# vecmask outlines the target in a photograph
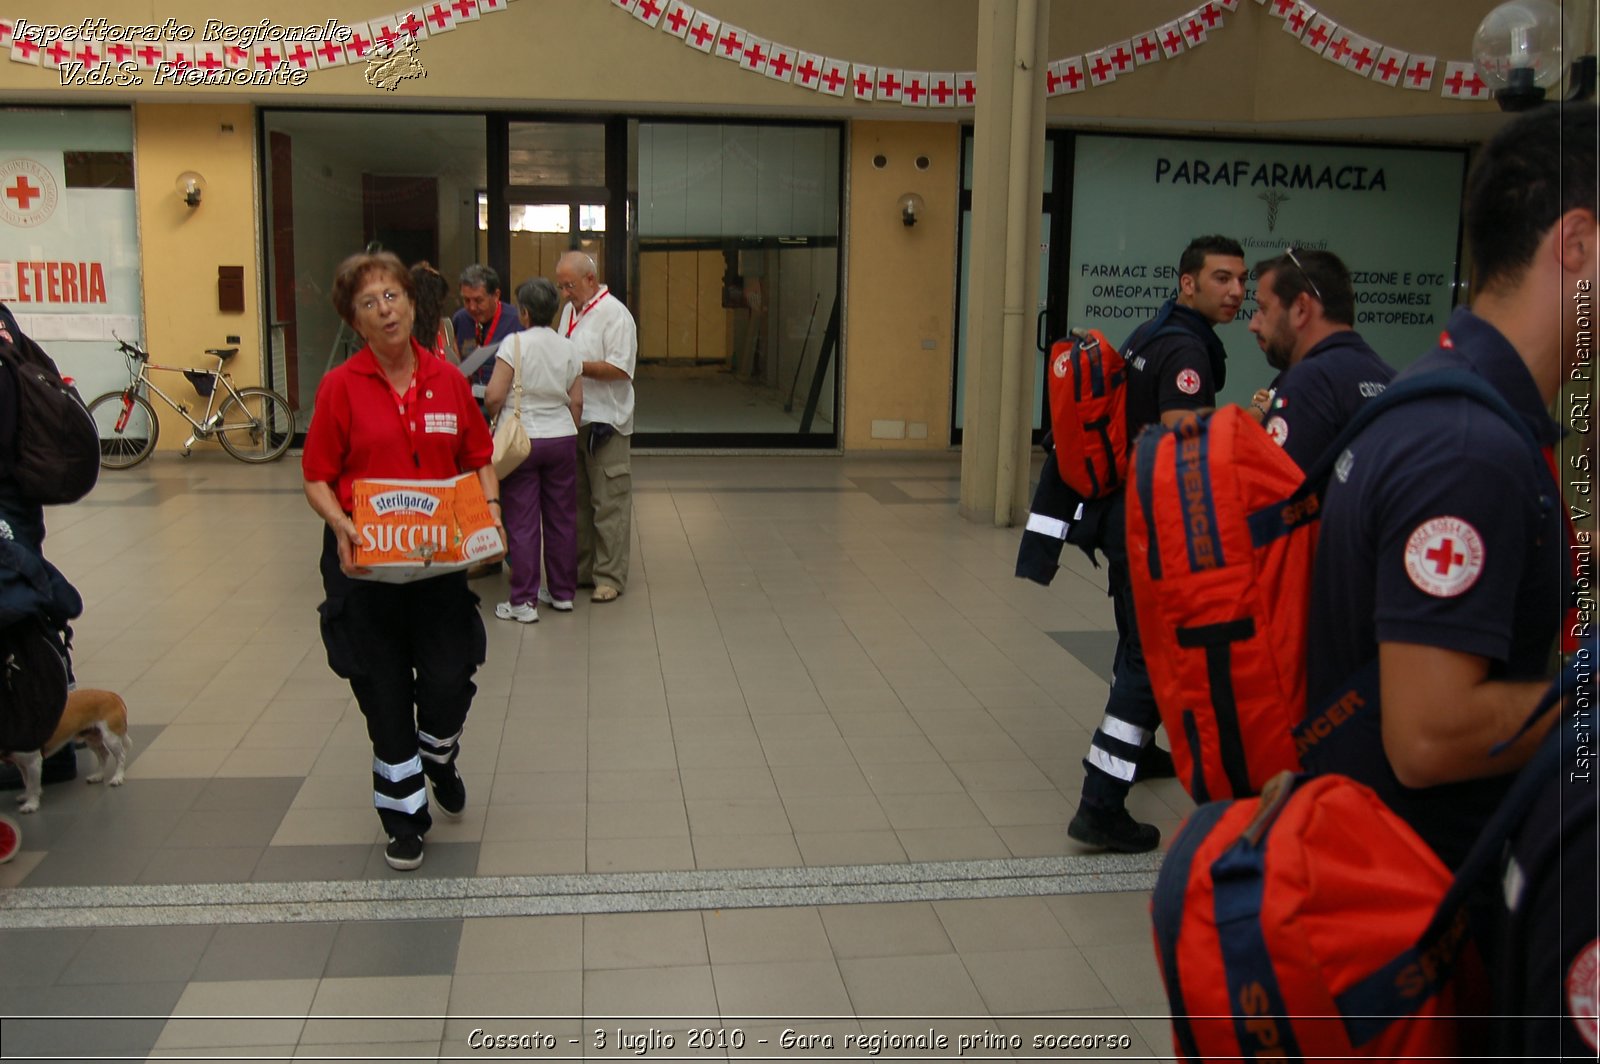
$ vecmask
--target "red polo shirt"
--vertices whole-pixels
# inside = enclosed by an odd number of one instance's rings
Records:
[[[414,390],[404,416],[399,409],[400,401],[368,346],[322,378],[302,458],[304,479],[332,483],[345,512],[353,510],[353,481],[369,477],[444,479],[481,468],[492,460],[493,442],[467,381],[456,368],[412,341],[417,360]]]

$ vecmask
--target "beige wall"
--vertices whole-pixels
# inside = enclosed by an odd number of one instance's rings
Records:
[[[207,348],[240,347],[228,367],[237,386],[261,383],[262,339],[257,218],[254,119],[252,107],[237,104],[193,105],[142,104],[135,109],[135,180],[142,256],[145,332],[153,362],[210,368],[215,362],[203,353]],[[244,314],[218,311],[217,276],[220,265],[244,266]],[[184,421],[157,399],[161,422],[160,449],[177,449],[192,431]],[[156,374],[157,383],[196,413],[205,406],[186,381],[173,374]],[[190,209],[174,187],[179,174],[193,170],[207,180],[200,206]],[[237,346],[226,341],[231,334],[241,337]],[[209,442],[196,448],[221,448]]]
[[[873,121],[852,124],[844,363],[845,373],[843,443],[846,449],[931,449],[948,447],[954,307],[954,273],[959,207],[959,129],[952,125]],[[926,201],[926,217],[910,228],[903,225],[895,206],[900,197],[912,191]],[[897,422],[908,438],[872,438],[874,421]],[[929,169],[919,172],[913,162],[919,154],[929,157]],[[927,432],[925,440],[909,439],[918,424]],[[873,158],[881,153],[888,161],[881,170],[874,167]]]

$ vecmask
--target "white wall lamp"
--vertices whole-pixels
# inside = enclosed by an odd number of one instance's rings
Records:
[[[201,202],[202,194],[206,184],[205,179],[200,173],[193,171],[186,171],[178,176],[175,183],[176,188],[184,203],[191,209],[198,207]]]
[[[920,218],[925,214],[926,204],[921,196],[915,193],[906,193],[897,200],[897,208],[903,225],[908,228],[915,226]]]
[[[1563,58],[1578,51],[1576,38],[1560,7],[1549,0],[1508,0],[1492,10],[1480,24],[1473,41],[1474,62],[1504,112],[1526,111],[1543,103],[1550,88],[1558,85],[1567,69]],[[1595,92],[1596,56],[1581,55],[1572,62],[1566,101],[1587,100]]]

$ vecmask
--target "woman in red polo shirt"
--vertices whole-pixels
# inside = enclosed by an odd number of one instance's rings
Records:
[[[409,871],[422,863],[422,839],[432,824],[425,780],[432,782],[434,802],[452,820],[462,815],[467,793],[456,764],[460,737],[475,688],[471,678],[485,658],[486,639],[477,599],[460,570],[402,585],[364,581],[353,560],[358,533],[352,518],[354,481],[369,477],[444,479],[475,470],[499,526],[498,482],[491,464],[493,441],[461,372],[412,340],[415,294],[412,275],[392,253],[351,255],[338,269],[333,284],[333,306],[368,344],[321,380],[302,461],[307,501],[326,523],[321,565],[326,598],[320,607],[322,637],[332,670],[349,681],[366,720],[373,751],[374,802],[389,839],[385,855],[390,867]]]

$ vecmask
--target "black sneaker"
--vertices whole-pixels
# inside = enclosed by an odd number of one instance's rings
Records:
[[[1138,783],[1152,780],[1176,778],[1176,769],[1170,752],[1156,745],[1152,742],[1143,752],[1137,764],[1133,782]]]
[[[408,835],[390,838],[385,851],[386,862],[393,869],[406,871],[418,868],[423,863],[423,841],[420,836]]]
[[[466,802],[466,788],[458,770],[453,763],[447,767],[448,777],[429,777],[433,787],[433,797],[435,802],[446,817],[452,820],[458,820],[462,817]]]
[[[1107,810],[1081,802],[1066,831],[1070,838],[1089,846],[1125,853],[1139,853],[1154,850],[1160,844],[1161,834],[1155,826],[1136,822],[1124,808]]]

